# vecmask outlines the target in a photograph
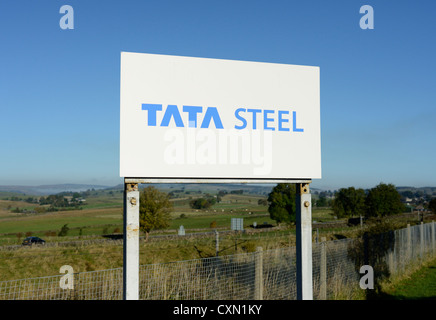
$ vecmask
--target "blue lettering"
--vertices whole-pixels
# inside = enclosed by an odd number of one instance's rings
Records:
[[[162,105],[160,104],[142,104],[142,110],[147,110],[148,112],[148,126],[156,126],[156,111],[161,111],[162,109]]]
[[[261,110],[259,109],[247,109],[247,112],[252,112],[253,118],[253,129],[257,129],[257,113],[261,113]]]
[[[202,113],[202,107],[198,106],[183,106],[183,112],[188,112],[188,127],[192,127],[196,128],[197,126],[197,115],[198,113]]]
[[[289,127],[285,124],[290,122],[289,116],[291,111],[283,110],[277,110],[278,115],[276,120],[274,116],[276,110],[249,109],[241,108],[235,109],[235,116],[239,123],[235,124],[234,128],[238,130],[247,129],[248,123],[245,113],[249,111],[252,115],[252,129],[256,130],[258,114],[263,112],[263,129],[268,130],[275,131],[277,126],[277,131],[291,131]],[[168,105],[163,116],[160,126],[164,127],[168,127],[173,118],[176,127],[184,127],[184,123],[177,105]],[[208,107],[206,111],[201,124],[201,128],[209,128],[211,121],[213,120],[216,129],[223,129],[223,125],[220,116],[216,107]],[[183,112],[188,113],[188,127],[197,128],[198,119],[198,115],[203,113],[203,107],[199,106],[193,106],[185,105],[183,108]],[[148,126],[157,126],[157,111],[162,111],[162,104],[142,104],[142,110],[147,110]],[[297,127],[297,112],[293,110],[292,114],[293,118],[292,129],[293,132],[304,132],[304,129]],[[274,122],[277,120],[278,125]]]
[[[242,122],[242,125],[240,126],[235,125],[235,129],[242,129],[246,128],[247,124],[247,123],[246,119],[240,116],[239,114],[241,111],[245,112],[246,110],[247,109],[240,108],[236,110],[235,113],[236,118]]]
[[[283,128],[282,125],[283,122],[289,122],[289,120],[287,119],[283,119],[282,116],[284,114],[289,114],[289,111],[278,111],[278,130],[281,131],[290,131],[290,129],[288,128]]]
[[[162,120],[161,126],[165,126],[166,127],[168,126],[171,119],[172,118],[173,118],[177,127],[184,127],[184,125],[181,117],[177,107],[176,105],[168,105],[168,106],[165,112],[164,116]]]
[[[293,111],[293,131],[296,132],[304,132],[304,129],[300,128],[297,128],[296,119],[296,111]]]
[[[216,128],[219,129],[223,129],[223,126],[220,117],[216,108],[214,107],[208,107],[205,114],[201,127],[202,128],[208,128],[211,120],[213,118],[215,125]]]
[[[275,128],[268,127],[268,122],[273,122],[274,120],[275,119],[269,118],[268,119],[267,114],[270,113],[274,113],[274,110],[264,110],[264,130],[270,130],[275,131]]]

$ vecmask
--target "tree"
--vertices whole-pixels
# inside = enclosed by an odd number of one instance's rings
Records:
[[[268,200],[266,199],[259,199],[258,201],[258,205],[260,205],[264,206],[268,205]]]
[[[436,214],[436,198],[432,198],[429,202],[428,208],[435,214]]]
[[[386,257],[387,253],[393,250],[395,246],[395,233],[394,231],[396,228],[392,221],[387,219],[377,219],[368,224],[367,228],[358,230],[356,239],[347,247],[347,255],[350,260],[354,262],[356,271],[359,272],[361,267],[364,265],[372,266],[374,273],[373,272],[374,290],[366,290],[366,299],[376,298],[381,293],[381,288],[380,283],[383,278],[389,278],[390,273],[387,261],[388,260],[383,258]]]
[[[326,197],[324,196],[320,196],[318,200],[317,199],[315,203],[316,207],[327,207],[328,205],[328,201]]]
[[[410,190],[407,190],[400,192],[400,194],[404,199],[406,198],[410,198],[411,200],[414,196],[414,193]]]
[[[34,202],[34,198],[32,197],[28,197],[25,201],[29,203],[33,203]]]
[[[284,183],[280,183],[272,189],[268,196],[268,200],[269,204],[268,211],[270,214],[271,219],[275,220],[279,224],[283,222],[290,223],[294,223],[296,220],[296,189],[294,184]]]
[[[150,230],[154,230],[163,229],[169,227],[170,215],[173,209],[173,205],[170,201],[169,195],[156,189],[155,187],[149,186],[142,191],[140,195],[140,206],[139,210],[140,228],[146,235],[146,241],[148,238]]]
[[[224,197],[227,193],[228,195],[228,192],[224,190],[220,190],[218,193],[219,196],[222,197]]]
[[[46,210],[46,208],[42,206],[37,206],[39,207],[35,207],[34,209],[36,213],[44,213]]]
[[[398,192],[393,184],[387,184],[381,183],[373,188],[369,190],[366,200],[367,211],[366,212],[367,217],[382,217],[397,214],[402,212],[406,209],[401,201],[401,196]]]
[[[243,190],[233,190],[229,193],[234,194],[243,194]]]
[[[362,189],[355,189],[353,186],[348,188],[341,188],[336,194],[335,198],[333,202],[333,210],[335,215],[339,218],[358,216],[365,214],[365,191]]]
[[[189,205],[190,203],[191,208],[196,209],[207,209],[209,208],[216,203],[216,199],[212,197],[207,197],[205,198],[198,198],[190,201]]]
[[[58,236],[66,236],[68,234],[69,228],[67,225],[69,224],[65,224],[61,229],[59,233],[58,232]]]

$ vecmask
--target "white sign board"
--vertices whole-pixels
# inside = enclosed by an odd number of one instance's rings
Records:
[[[231,230],[239,231],[243,231],[243,218],[231,218]]]
[[[221,178],[244,179],[312,179],[321,178],[320,111],[320,90],[319,67],[201,58],[121,52],[120,139],[120,176],[142,178]]]

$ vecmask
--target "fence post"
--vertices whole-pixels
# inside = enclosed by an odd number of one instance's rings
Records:
[[[215,242],[216,246],[215,246],[216,248],[216,256],[220,255],[219,254],[219,234],[217,230],[215,230],[215,240],[216,244]]]
[[[424,224],[421,220],[420,229],[420,256],[422,260],[424,257]]]
[[[411,244],[411,229],[410,224],[407,224],[407,244],[406,249],[407,247],[406,261],[407,259],[406,264],[410,263],[411,257],[412,259]]]
[[[396,269],[395,256],[395,251],[390,251],[388,254],[388,268],[391,275],[397,274],[396,273]]]
[[[255,289],[254,296],[255,294],[254,300],[263,300],[263,251],[262,247],[257,247],[255,257]]]
[[[432,247],[433,255],[435,254],[436,248],[436,243],[435,226],[435,221],[432,221],[432,226],[431,224],[432,232]]]
[[[399,264],[397,260],[398,259],[399,245],[400,239],[398,230],[394,231],[394,237],[395,241],[393,250],[392,254],[393,256],[394,270],[395,274],[399,272],[400,268],[399,269]]]
[[[322,237],[321,240],[321,249],[320,270],[320,300],[327,300],[327,272],[326,241],[326,237]]]

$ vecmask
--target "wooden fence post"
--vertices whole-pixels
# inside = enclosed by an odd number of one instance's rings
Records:
[[[411,235],[411,229],[410,224],[407,224],[407,263],[410,263],[411,258],[412,260],[412,256]]]
[[[321,240],[321,249],[320,270],[320,300],[327,300],[327,266],[326,245],[326,237],[322,237]]]
[[[435,255],[436,247],[436,243],[435,226],[435,221],[432,221],[432,227],[431,225],[432,233],[432,247],[433,255]]]
[[[255,286],[254,299],[257,300],[263,300],[263,251],[262,247],[257,247],[255,257]]]
[[[420,255],[421,259],[424,259],[425,244],[424,231],[424,224],[421,220],[420,229]]]
[[[219,254],[219,234],[217,230],[215,230],[215,246],[216,256],[220,255]]]

